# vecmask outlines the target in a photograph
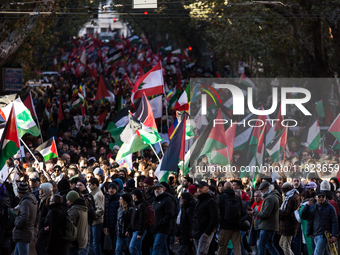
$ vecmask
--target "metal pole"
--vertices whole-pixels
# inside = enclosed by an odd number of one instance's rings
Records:
[[[159,162],[160,162],[160,160],[155,150],[151,144],[150,147],[151,147]]]

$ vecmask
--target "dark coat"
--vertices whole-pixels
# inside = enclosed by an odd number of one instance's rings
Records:
[[[170,235],[171,233],[172,227],[172,223],[174,211],[174,204],[169,194],[165,193],[162,193],[156,197],[154,203],[153,201],[152,207],[155,212],[155,216],[156,222],[154,227],[153,228],[154,233],[164,233]]]
[[[328,231],[332,234],[332,236],[338,237],[338,220],[336,216],[336,212],[334,207],[328,203],[327,199],[321,206],[320,211],[320,216],[315,219],[321,221],[321,226],[323,227],[323,231],[321,232]],[[314,220],[314,215],[317,209],[317,204],[310,205],[312,206],[306,205],[304,206],[301,212],[301,219],[303,220],[307,220],[307,228],[306,230],[307,236],[314,235],[313,230]]]
[[[253,215],[259,218],[258,228],[262,230],[280,231],[279,230],[279,207],[280,201],[279,199],[281,196],[277,190],[272,185],[270,186],[271,192],[264,195],[263,200],[260,211],[254,211]]]
[[[147,214],[147,207],[148,203],[143,199],[138,199],[140,200],[135,201],[134,209],[132,213],[131,224],[131,228],[132,232],[138,231],[138,235],[140,235],[141,236],[144,231],[147,230],[146,220]]]
[[[213,197],[208,193],[205,193],[198,196],[198,200],[196,204],[195,213],[193,219],[193,237],[194,239],[198,239],[202,236],[201,235],[205,233],[205,234],[210,235],[218,225],[219,223],[219,209],[217,204]]]
[[[182,207],[181,212],[180,220],[180,224],[178,227],[178,236],[180,236],[180,244],[182,245],[191,244],[190,239],[193,239],[192,234],[192,222],[194,214],[194,212],[196,204],[194,200],[193,200],[188,203]]]
[[[13,240],[16,242],[31,242],[34,237],[34,226],[37,216],[38,207],[38,203],[35,197],[32,193],[28,192],[21,196],[21,200],[20,200],[18,212],[15,221],[15,226],[13,232]]]
[[[105,208],[104,217],[103,228],[108,228],[114,231],[116,229],[117,219],[119,204],[120,195],[116,193],[117,194],[111,195],[113,196],[108,195],[106,196],[105,201]]]
[[[68,255],[69,252],[68,247],[69,249],[69,245],[65,240],[64,242],[63,237],[65,234],[66,218],[66,214],[63,209],[61,204],[54,204],[50,205],[50,210],[46,218],[46,223],[49,227],[49,233],[46,251],[50,255]]]
[[[244,217],[243,216],[247,213],[246,212],[243,206],[242,199],[238,196],[236,195],[234,190],[232,189],[227,189],[223,191],[223,193],[219,196],[218,201],[218,206],[220,210],[221,219],[220,224],[220,228],[226,230],[235,230],[240,229],[240,222],[227,222],[224,216],[225,215],[225,211],[227,207],[228,199],[236,198],[238,200],[239,204],[239,208],[240,216]]]
[[[8,229],[6,229],[7,225],[8,213],[8,208],[10,208],[10,200],[8,196],[4,196],[0,198],[0,246],[2,245],[5,237],[5,228],[8,232]]]
[[[128,205],[128,209],[127,211],[123,210],[121,207],[118,209],[117,221],[116,230],[117,236],[122,237],[126,237],[125,234],[127,231],[132,237],[131,225],[131,221],[132,215],[134,208],[130,205]]]
[[[279,213],[280,222],[279,225],[279,234],[285,236],[295,236],[300,228],[300,224],[296,219],[294,215],[295,210],[299,207],[301,200],[300,202],[300,197],[296,192],[288,201],[285,210],[280,210]]]

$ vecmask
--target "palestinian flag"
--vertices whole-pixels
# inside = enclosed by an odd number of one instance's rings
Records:
[[[325,117],[324,107],[323,104],[322,100],[321,100],[316,103],[317,111],[317,116],[320,117]]]
[[[313,151],[319,148],[321,144],[321,136],[320,129],[318,121],[315,110],[312,115],[309,119],[302,132],[301,137],[301,145],[307,147]]]
[[[238,123],[236,130],[235,138],[234,143],[234,151],[237,150],[243,151],[246,147],[253,131],[253,129],[254,127],[246,125],[241,124],[246,122],[246,121],[254,116],[254,114],[250,114],[244,119]]]
[[[177,111],[187,111],[189,110],[190,96],[190,84],[188,84],[186,88],[183,92],[181,96],[176,103],[174,109]]]
[[[340,113],[335,120],[333,122],[330,127],[328,131],[329,132],[339,141],[340,141]]]
[[[158,166],[155,172],[155,174],[160,182],[167,182],[169,173],[170,171],[178,173],[178,169],[177,165],[179,160],[184,160],[185,154],[185,131],[186,115],[185,115],[182,120],[180,124],[179,123],[178,128],[173,137]]]
[[[239,80],[239,83],[245,84],[248,87],[254,87],[252,88],[256,89],[256,86],[254,82],[245,75],[245,73],[242,73],[242,74]]]
[[[330,122],[334,120],[334,119],[330,110],[331,109],[328,109],[325,123],[325,126],[328,126]]]
[[[41,75],[43,74],[35,69],[34,70],[37,75]]]
[[[45,161],[45,162],[51,159],[59,157],[58,156],[58,155],[56,143],[54,138],[52,136],[52,138],[42,144],[36,148],[36,151],[40,152],[40,153],[43,157]]]
[[[106,118],[107,116],[108,109],[106,108],[104,112],[98,116],[97,120],[98,120],[100,128],[102,129]]]
[[[144,92],[147,97],[154,95],[161,94],[165,93],[164,92],[164,83],[163,79],[162,66],[160,61],[159,63],[148,72],[139,78],[136,82],[133,89],[132,88],[131,102],[133,103],[135,99],[141,98]]]
[[[266,147],[277,135],[281,134],[282,130],[284,130],[284,127],[281,123],[284,119],[281,113],[281,107],[280,107],[276,121],[275,125],[272,126],[266,135]]]
[[[19,97],[17,99],[0,110],[0,115],[6,120],[8,119],[13,105],[13,108],[14,106],[16,117],[16,121],[18,129],[19,136],[21,137],[28,133],[34,136],[38,136],[40,135],[40,131],[33,118],[30,111],[24,104]]]
[[[210,133],[206,141],[200,154],[200,156],[205,155],[207,155],[211,164],[226,165],[230,164],[226,138],[225,133],[224,126],[223,124],[219,124],[212,128]],[[217,114],[216,119],[223,119],[221,109],[219,109]]]
[[[32,98],[31,93],[30,91],[28,95],[23,102],[27,109],[29,109],[30,113],[31,113],[32,117],[37,117],[35,110],[35,109]]]
[[[101,74],[99,81],[98,86],[98,87],[95,99],[96,101],[105,98],[109,100],[111,102],[115,102],[115,97],[113,89],[106,79],[105,80]]]
[[[287,138],[288,128],[285,128],[285,129],[281,131],[281,133],[276,136],[268,145],[266,149],[269,155],[273,160],[274,162],[278,162],[279,160],[280,152],[284,151],[286,147],[287,142]]]
[[[157,126],[153,115],[153,111],[151,106],[144,92],[143,95],[143,96],[138,108],[137,109],[134,115],[142,124],[154,130],[155,131],[157,131]]]
[[[119,50],[118,50],[112,53],[109,52],[108,57],[108,59],[106,61],[107,64],[111,65],[120,60],[124,59],[124,56],[122,52],[123,50],[121,49]]]
[[[16,121],[15,113],[15,109],[14,105],[12,105],[10,111],[9,116],[8,114],[6,125],[5,123],[1,124],[5,126],[0,130],[1,135],[0,148],[0,169],[2,169],[5,165],[7,160],[16,154],[20,148],[19,142],[18,131]]]

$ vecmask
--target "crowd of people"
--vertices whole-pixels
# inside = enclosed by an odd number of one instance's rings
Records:
[[[121,107],[130,107],[131,85],[118,70],[103,77],[113,84],[116,101],[95,101],[98,84],[86,71],[78,77],[69,72],[50,80],[52,86],[32,88],[28,86],[24,88],[23,93],[31,92],[42,136],[35,137],[27,134],[21,138],[27,146],[24,157],[15,156],[7,161],[9,177],[0,184],[0,254],[36,255],[99,255],[118,254],[144,255],[227,254],[298,254],[310,255],[329,254],[337,246],[340,200],[340,181],[328,171],[321,173],[316,171],[325,167],[330,170],[339,166],[339,158],[329,146],[322,152],[328,155],[320,157],[300,144],[301,130],[288,133],[289,154],[282,160],[274,163],[269,156],[264,163],[285,171],[258,173],[255,184],[251,178],[221,173],[199,173],[191,172],[185,176],[177,169],[171,169],[167,182],[160,182],[155,175],[157,164],[168,147],[167,141],[162,143],[159,155],[149,148],[132,154],[132,166],[128,168],[121,165],[115,160],[121,144],[107,127],[119,113]],[[191,77],[202,76],[207,71],[181,68],[182,80],[177,77],[179,73],[167,73],[165,81],[169,90],[174,90],[180,80],[182,91]],[[45,162],[42,155],[35,149],[53,136],[56,140],[58,157]],[[156,120],[158,131],[166,134],[177,114],[170,109],[168,118]],[[75,92],[80,86],[83,91],[85,110],[75,105]],[[234,151],[232,163],[238,170],[241,165],[241,151]],[[209,165],[209,158],[203,155],[198,161],[198,165]],[[104,123],[99,123],[98,117],[107,110],[107,115]],[[76,123],[75,116],[84,116],[82,124]]]

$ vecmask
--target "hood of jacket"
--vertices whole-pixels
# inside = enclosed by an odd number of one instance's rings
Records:
[[[35,205],[38,203],[35,196],[32,194],[34,193],[28,192],[26,193],[21,196],[20,203],[24,201],[25,200],[29,200]]]
[[[119,188],[118,193],[123,189],[123,181],[121,179],[117,178],[118,179],[113,180],[113,182],[117,183]]]
[[[206,193],[201,194],[196,198],[199,200],[203,200],[213,198],[213,196],[208,192]]]
[[[227,194],[229,196],[235,196],[235,191],[232,189],[227,189],[223,191],[222,194]]]

